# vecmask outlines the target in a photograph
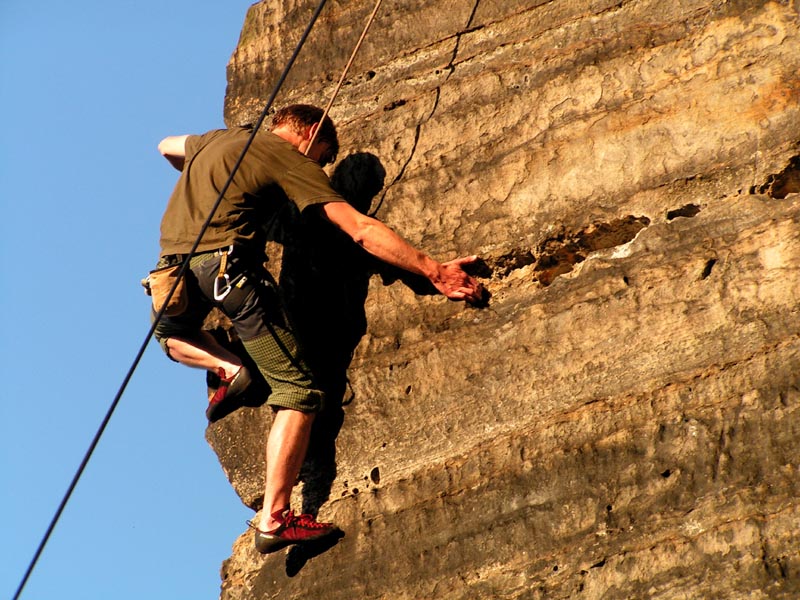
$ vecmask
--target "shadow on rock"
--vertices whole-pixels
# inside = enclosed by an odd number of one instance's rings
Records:
[[[370,277],[377,269],[379,262],[357,245],[345,234],[320,217],[302,215],[292,203],[285,203],[268,232],[268,238],[283,243],[283,253],[279,279],[279,285],[290,320],[318,386],[326,395],[325,406],[315,419],[305,463],[298,478],[303,481],[302,512],[316,515],[320,507],[328,500],[336,472],[336,440],[344,422],[344,406],[353,401],[353,394],[346,374],[355,349],[366,331],[365,305]],[[367,153],[356,153],[348,156],[338,164],[331,178],[331,184],[353,207],[366,214],[374,198],[384,185],[385,171],[377,156]]]
[[[343,531],[337,530],[324,538],[294,546],[289,549],[286,558],[286,573],[288,577],[294,577],[300,572],[309,560],[329,550],[337,544],[346,535]]]

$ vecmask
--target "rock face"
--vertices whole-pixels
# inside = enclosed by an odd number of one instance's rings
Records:
[[[447,301],[411,278],[382,269],[331,232],[290,215],[276,226],[275,239],[284,243],[282,280],[307,332],[311,352],[330,392],[331,406],[322,417],[295,506],[339,523],[346,535],[334,546],[258,556],[246,531],[222,568],[222,600],[268,598],[453,599],[498,598],[800,598],[800,175],[800,2],[751,0],[445,0],[384,3],[333,109],[343,149],[333,179],[351,198],[437,259],[476,254],[484,259],[477,272],[493,297],[482,310]],[[274,0],[252,6],[230,66],[225,118],[230,125],[254,121],[314,9],[309,2]],[[328,4],[277,101],[325,105],[372,5],[337,1]],[[271,417],[265,406],[240,409],[208,428],[208,438],[242,501],[257,509],[262,491],[264,435]]]

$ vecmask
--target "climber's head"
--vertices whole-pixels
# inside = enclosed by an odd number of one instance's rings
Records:
[[[300,104],[287,106],[277,111],[272,120],[271,131],[279,135],[297,147],[301,152],[306,153],[308,146],[318,127],[323,115],[323,110],[315,106]],[[308,156],[324,166],[335,161],[339,148],[337,133],[332,120],[326,116],[315,138],[313,148],[307,152]]]

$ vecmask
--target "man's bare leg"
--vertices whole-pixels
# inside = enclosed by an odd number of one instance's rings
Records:
[[[266,480],[264,502],[259,524],[260,531],[272,531],[281,524],[270,517],[273,513],[290,506],[291,492],[295,484],[304,460],[309,443],[311,428],[316,414],[287,409],[279,409],[276,413],[268,436],[266,452]]]
[[[182,364],[190,367],[206,369],[218,375],[218,368],[223,368],[225,372],[225,377],[231,377],[243,366],[240,358],[220,345],[208,331],[200,331],[195,339],[170,337],[167,341],[170,357]]]

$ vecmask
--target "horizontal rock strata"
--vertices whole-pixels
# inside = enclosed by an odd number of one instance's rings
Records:
[[[493,295],[486,308],[469,308],[434,295],[420,282],[378,266],[330,232],[281,233],[283,260],[270,259],[310,337],[311,352],[333,393],[295,499],[300,506],[339,523],[346,534],[334,546],[259,556],[245,531],[222,569],[223,600],[266,598],[794,598],[800,596],[800,484],[797,445],[800,428],[800,19],[798,2],[683,0],[678,2],[585,0],[409,1],[384,5],[333,110],[343,148],[332,178],[351,193],[356,181],[379,182],[362,194],[369,211],[440,260],[476,253],[483,259],[475,271]],[[305,3],[285,0],[253,5],[230,65],[225,120],[236,125],[254,121],[313,9]],[[278,100],[324,105],[372,6],[353,2],[330,2]],[[244,407],[208,428],[208,438],[242,501],[258,510],[262,489],[264,436],[271,418],[266,407]],[[332,292],[314,302],[313,285],[321,279]]]

